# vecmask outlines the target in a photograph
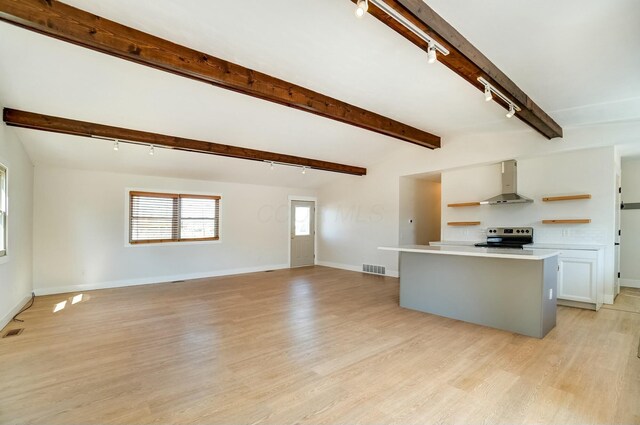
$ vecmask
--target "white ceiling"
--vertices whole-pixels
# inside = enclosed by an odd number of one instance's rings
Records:
[[[298,84],[442,136],[445,148],[448,138],[480,132],[514,132],[528,128],[521,121],[504,119],[504,112],[496,103],[486,104],[481,93],[440,64],[428,65],[424,53],[371,16],[356,20],[350,0],[299,1],[295,0],[248,0],[232,2],[224,0],[108,0],[98,1],[66,0],[70,4],[124,24]],[[378,162],[404,142],[361,129],[117,59],[0,22],[0,102],[3,106],[113,125],[369,167]],[[507,0],[468,1],[430,0],[429,4],[481,50],[563,126],[580,125],[597,122],[640,119],[640,26],[634,24],[640,14],[640,2],[633,0],[542,0],[535,2]],[[115,153],[108,142],[26,130],[17,131],[34,162],[83,168],[298,187],[316,187],[336,178],[337,174],[314,171],[302,177],[296,169],[270,171],[266,164],[165,150],[151,158],[144,147],[127,146]]]

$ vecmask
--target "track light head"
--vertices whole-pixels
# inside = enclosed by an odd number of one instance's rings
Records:
[[[516,112],[515,107],[513,104],[510,104],[508,113],[506,115],[507,118],[512,118],[514,116]]]
[[[149,155],[152,156],[155,154],[155,149],[153,145],[150,145]]]
[[[114,151],[118,151],[119,149],[119,143],[116,139],[114,142],[113,149]]]
[[[365,14],[368,10],[368,0],[358,0],[357,3],[357,8],[355,12],[356,16],[360,18],[365,15]]]
[[[307,168],[308,167],[304,166],[302,168],[302,173],[303,175],[306,174],[306,170]]]
[[[490,101],[491,101],[493,97],[490,88],[487,86],[485,86],[485,92],[484,90],[485,97],[485,101],[489,102]]]
[[[270,162],[270,170],[273,171],[275,167],[274,164],[274,162]]]
[[[429,42],[428,47],[428,52],[427,50],[428,56],[428,63],[431,64],[435,63],[437,59],[437,54],[435,45],[433,42]]]

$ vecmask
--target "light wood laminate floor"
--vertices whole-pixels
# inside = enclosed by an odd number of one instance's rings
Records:
[[[493,423],[506,424],[640,424],[640,360],[637,355],[640,332],[640,313],[604,309],[598,312],[564,307],[558,308],[558,325],[543,341],[398,307],[398,280],[321,267],[312,267],[175,283],[85,292],[82,301],[71,305],[72,294],[38,297],[33,308],[22,315],[25,331],[19,336],[0,340],[0,424],[56,424],[357,424]],[[64,309],[53,314],[55,304],[68,300]],[[21,325],[13,322],[6,330]]]

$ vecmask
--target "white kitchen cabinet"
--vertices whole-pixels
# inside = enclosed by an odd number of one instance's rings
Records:
[[[604,265],[602,249],[579,250],[565,249],[555,249],[559,252],[558,263],[558,289],[557,298],[558,304],[563,305],[593,309],[597,310],[602,306],[604,295]]]
[[[559,257],[558,291],[557,298],[588,303],[597,303],[597,259],[575,258]]]

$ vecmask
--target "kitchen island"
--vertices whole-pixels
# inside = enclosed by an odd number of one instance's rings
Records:
[[[556,252],[530,250],[445,246],[403,245],[402,246],[380,247],[379,250],[396,251],[400,253],[400,306],[406,308],[496,328],[542,339],[556,325],[556,301],[558,257]]]

